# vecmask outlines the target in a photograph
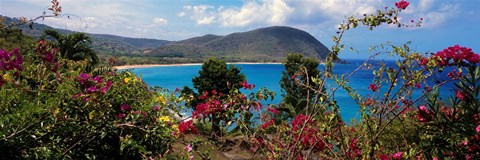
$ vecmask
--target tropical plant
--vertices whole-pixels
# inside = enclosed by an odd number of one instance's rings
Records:
[[[314,79],[318,77],[320,73],[318,69],[319,62],[316,59],[304,57],[302,54],[295,53],[293,54],[289,54],[285,63],[284,62],[285,69],[282,73],[282,77],[280,81],[280,86],[284,92],[282,95],[283,99],[282,104],[279,109],[288,113],[289,117],[293,117],[300,113],[303,113],[305,108],[312,103],[314,92],[310,91],[320,86],[316,83],[314,83]]]
[[[77,61],[82,60],[87,60],[91,66],[96,65],[99,61],[98,57],[95,51],[90,46],[92,42],[90,37],[85,33],[76,32],[74,33],[63,35],[59,31],[55,30],[45,30],[43,34],[41,39],[45,39],[47,36],[52,38],[56,42],[52,45],[58,49],[62,58],[64,58]]]

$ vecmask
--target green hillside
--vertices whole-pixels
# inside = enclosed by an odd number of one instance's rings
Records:
[[[232,62],[282,62],[288,53],[301,53],[308,57],[313,57],[321,59],[325,58],[329,51],[324,45],[307,32],[295,28],[280,26],[262,28],[246,32],[233,33],[225,36],[213,35],[209,34],[202,36],[174,42],[172,41],[141,38],[133,38],[104,34],[90,34],[93,42],[92,47],[104,61],[112,56],[116,56],[118,60],[118,65],[131,64],[166,63],[178,63],[201,62],[210,57],[217,57]],[[23,34],[31,36],[37,40],[42,34],[44,30],[53,28],[43,24],[34,23],[30,24],[17,26]],[[4,24],[19,22],[18,19],[5,17]],[[57,29],[61,33],[68,34],[74,32],[69,30]]]
[[[225,36],[207,35],[171,43],[152,51],[148,53],[149,56],[160,57],[170,57],[173,55],[177,55],[188,58],[189,57],[193,58],[214,56],[222,58],[228,61],[241,61],[264,62],[270,62],[283,61],[283,58],[289,53],[295,52],[304,54],[305,56],[318,58],[322,59],[328,54],[329,50],[321,43],[307,32],[295,28],[280,26],[275,26],[273,27],[262,28],[246,32],[234,33]]]

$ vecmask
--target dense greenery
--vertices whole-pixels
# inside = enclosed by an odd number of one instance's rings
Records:
[[[285,63],[284,62],[285,70],[282,74],[282,77],[280,81],[280,86],[284,92],[283,97],[282,107],[279,108],[285,111],[290,116],[294,116],[305,111],[305,108],[310,105],[315,97],[313,92],[311,93],[311,89],[319,88],[319,84],[314,83],[314,80],[318,77],[320,73],[318,69],[319,62],[316,59],[304,57],[302,54],[289,54]]]
[[[53,46],[58,49],[62,58],[68,59],[76,61],[85,60],[92,66],[99,63],[99,59],[96,52],[91,48],[91,39],[87,34],[78,32],[65,35],[60,34],[57,30],[45,30],[43,35],[41,39],[47,38],[47,36],[53,38],[55,42]]]

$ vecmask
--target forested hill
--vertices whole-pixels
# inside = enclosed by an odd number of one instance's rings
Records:
[[[163,40],[152,39],[140,38],[132,38],[113,35],[103,34],[88,34],[92,37],[93,45],[92,47],[100,54],[113,54],[128,55],[132,55],[140,53],[145,49],[157,48],[169,43],[171,41]],[[44,30],[49,29],[56,29],[45,24],[33,23],[31,26],[27,25],[20,25],[19,27],[24,34],[32,36],[36,38],[40,37]],[[19,19],[2,16],[1,17],[5,18],[4,24],[18,23]],[[57,29],[61,33],[66,34],[74,32],[69,30],[61,29]]]
[[[133,38],[104,34],[90,34],[93,41],[92,47],[98,54],[103,59],[113,56],[119,57],[120,61],[119,65],[126,64],[167,63],[178,63],[201,62],[210,57],[218,57],[230,62],[282,62],[288,53],[301,53],[308,57],[312,57],[324,59],[329,52],[329,49],[307,32],[294,28],[282,26],[274,26],[243,32],[238,32],[223,36],[209,34],[179,41],[172,41],[141,38]],[[55,29],[51,27],[43,24],[33,23],[30,28],[29,25],[21,25],[20,28],[24,34],[38,38],[45,29]],[[13,22],[19,22],[18,19],[3,17],[7,25]],[[65,34],[72,33],[73,31],[62,29],[56,29]]]
[[[188,39],[171,43],[157,49],[151,51],[147,55],[158,57],[170,57],[174,56],[183,57],[190,57],[194,59],[202,59],[206,57],[214,56],[223,58],[229,61],[252,61],[261,62],[282,61],[285,56],[289,53],[301,53],[308,57],[325,58],[329,51],[328,48],[307,32],[295,28],[280,26],[275,26],[273,27],[262,28],[246,32],[233,33],[225,36],[207,35]]]

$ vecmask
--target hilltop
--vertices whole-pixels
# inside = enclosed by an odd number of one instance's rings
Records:
[[[234,33],[225,36],[211,35],[207,35],[170,43],[162,47],[160,47],[147,53],[148,56],[161,57],[179,57],[195,59],[203,59],[207,57],[214,56],[222,58],[233,62],[237,61],[256,62],[277,62],[282,61],[285,56],[289,53],[301,53],[308,57],[314,57],[320,59],[325,58],[329,51],[324,45],[307,32],[294,28],[282,26],[272,26],[274,27],[269,27],[257,29],[251,31]]]
[[[230,62],[282,62],[288,53],[301,53],[308,57],[314,57],[320,59],[324,59],[329,52],[328,48],[307,32],[295,28],[283,26],[275,26],[271,27],[261,28],[245,32],[239,32],[226,35],[225,36],[209,34],[178,41],[174,41],[140,38],[133,38],[104,34],[89,34],[93,41],[92,46],[97,52],[100,57],[104,59],[114,56],[118,58],[118,65],[130,64],[175,63],[182,63],[201,62],[210,57],[218,57]],[[23,25],[19,27],[25,35],[31,36],[35,38],[39,37],[45,29],[56,29],[43,24],[33,23],[31,27],[27,25]],[[4,17],[6,20],[5,25],[19,20],[14,18]],[[61,29],[57,29],[62,33],[66,34],[74,32],[69,30]]]

